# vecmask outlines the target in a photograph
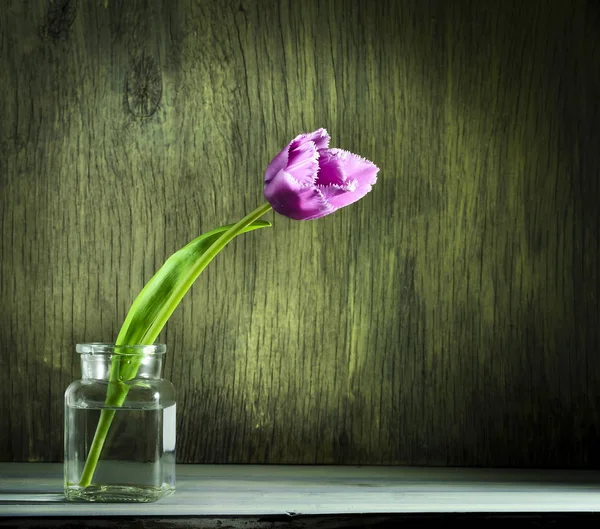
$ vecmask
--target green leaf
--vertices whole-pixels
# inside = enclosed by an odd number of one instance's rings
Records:
[[[116,341],[116,345],[129,345],[152,344],[159,334],[167,320],[198,276],[228,241],[215,251],[207,253],[219,239],[237,225],[227,225],[203,234],[172,255],[144,287],[132,305]],[[269,222],[256,220],[250,224],[237,230],[237,234],[271,226]],[[120,379],[128,380],[123,371]]]
[[[130,309],[116,341],[116,345],[151,345],[158,336],[170,316],[198,276],[211,261],[233,238],[242,233],[271,226],[269,222],[257,220],[272,208],[267,202],[256,209],[235,224],[222,227],[211,231],[197,238],[171,256],[145,286],[135,300]],[[114,408],[122,407],[129,390],[129,385],[125,382],[135,378],[143,355],[124,355],[112,360],[105,404],[106,408],[101,411],[100,417],[79,483],[82,488],[91,484],[98,461],[115,413]]]

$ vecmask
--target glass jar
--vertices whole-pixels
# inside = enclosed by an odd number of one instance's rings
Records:
[[[113,344],[92,343],[76,345],[76,350],[81,355],[82,379],[71,383],[65,393],[64,472],[64,487],[66,500],[104,502],[153,502],[171,494],[175,491],[176,434],[176,414],[175,389],[169,381],[161,378],[162,363],[166,348],[164,344],[128,346],[117,346]]]

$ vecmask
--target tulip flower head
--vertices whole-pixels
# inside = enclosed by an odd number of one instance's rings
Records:
[[[294,220],[309,220],[319,218],[329,214],[360,199],[368,193],[376,182],[379,169],[371,161],[344,150],[328,147],[330,138],[326,130],[322,128],[310,133],[299,135],[293,140],[271,161],[266,170],[264,192],[266,199],[275,211]]]

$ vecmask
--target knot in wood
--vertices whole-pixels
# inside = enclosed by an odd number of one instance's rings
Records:
[[[134,117],[150,117],[155,113],[159,106],[162,94],[162,78],[160,70],[155,60],[147,55],[143,55],[133,61],[126,80],[125,95],[127,109]]]
[[[50,0],[49,3],[46,18],[46,24],[41,29],[42,37],[49,37],[55,40],[67,37],[70,29],[75,19],[77,11],[77,0]]]

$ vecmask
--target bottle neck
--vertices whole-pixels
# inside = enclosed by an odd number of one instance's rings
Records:
[[[82,379],[109,380],[112,366],[116,368],[132,365],[138,366],[134,376],[127,378],[135,378],[156,379],[161,378],[163,354],[151,354],[143,353],[135,355],[131,354],[122,354],[99,353],[94,354],[81,354]]]

